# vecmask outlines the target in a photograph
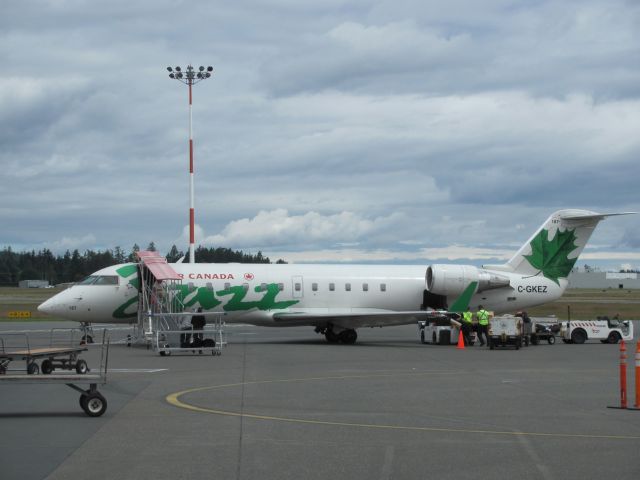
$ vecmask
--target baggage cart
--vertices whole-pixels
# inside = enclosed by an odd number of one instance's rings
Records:
[[[513,347],[518,351],[523,341],[523,323],[521,318],[511,315],[504,315],[491,318],[489,326],[489,346],[492,351],[496,347]]]
[[[0,339],[0,363],[2,367],[0,371],[0,383],[9,384],[64,384],[80,393],[79,405],[88,416],[95,417],[103,415],[107,408],[107,400],[98,390],[98,385],[104,385],[107,381],[107,376],[109,345],[109,339],[105,328],[103,335],[100,358],[100,365],[97,373],[88,373],[89,369],[85,361],[77,359],[77,355],[87,348],[78,346],[38,347],[33,347],[27,333],[17,334],[5,334]],[[23,344],[20,349],[7,348],[10,343],[16,343],[7,341],[7,335],[19,335],[24,339]],[[26,370],[9,370],[10,363],[16,359],[26,361]],[[66,369],[76,369],[76,374],[52,374],[53,370],[59,365]],[[42,374],[39,374],[37,360],[43,358]],[[88,386],[86,390],[78,385]],[[48,371],[50,365],[52,370]]]

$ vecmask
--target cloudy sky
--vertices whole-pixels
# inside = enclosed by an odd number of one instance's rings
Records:
[[[553,211],[560,208],[582,208],[603,212],[640,211],[640,4],[634,0],[526,1],[504,0],[353,0],[150,1],[25,0],[3,3],[0,19],[0,166],[0,247],[53,250],[145,247],[151,240],[165,253],[172,244],[188,249],[188,87],[168,78],[167,65],[213,65],[215,75],[194,87],[194,117],[197,241],[208,246],[225,246],[297,262],[313,261],[429,263],[435,261],[490,263],[508,258]],[[608,268],[640,267],[640,215],[611,218],[600,226],[580,261]]]

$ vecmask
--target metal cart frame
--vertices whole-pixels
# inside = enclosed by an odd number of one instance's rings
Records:
[[[25,374],[6,374],[6,368],[4,374],[0,374],[0,382],[15,384],[64,384],[80,393],[79,404],[86,414],[91,417],[98,417],[105,413],[107,406],[106,398],[98,391],[98,385],[103,385],[107,383],[107,373],[110,341],[105,328],[103,334],[100,364],[98,372],[94,374],[68,374],[38,375],[33,372]],[[33,354],[36,349],[27,349],[29,352],[27,365],[35,365],[35,358],[39,358]],[[3,351],[0,355],[0,359],[9,358],[10,363],[12,354]],[[77,348],[71,346],[68,350],[76,352]],[[88,389],[83,389],[78,385],[88,385]]]

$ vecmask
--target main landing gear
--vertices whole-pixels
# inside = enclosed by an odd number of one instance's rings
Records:
[[[348,344],[355,344],[357,339],[357,334],[356,330],[352,329],[343,329],[337,332],[331,324],[326,327],[316,327],[315,331],[318,333],[324,334],[327,342],[333,344],[337,343]]]

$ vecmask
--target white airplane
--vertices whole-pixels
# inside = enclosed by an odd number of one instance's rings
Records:
[[[245,323],[263,326],[312,326],[330,342],[356,343],[356,328],[410,324],[434,315],[434,309],[460,313],[469,306],[475,309],[480,304],[497,314],[516,311],[553,301],[561,297],[568,284],[567,277],[598,223],[606,217],[625,213],[602,214],[584,210],[561,210],[552,214],[508,262],[498,265],[486,265],[480,268],[470,265],[432,264],[427,266],[385,265],[213,264],[181,263],[166,264],[183,282],[176,284],[176,294],[186,310],[201,307],[207,312],[224,312],[226,323]],[[38,311],[84,323],[133,323],[137,320],[141,278],[140,264],[128,263],[104,268],[41,304]]]

